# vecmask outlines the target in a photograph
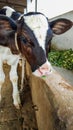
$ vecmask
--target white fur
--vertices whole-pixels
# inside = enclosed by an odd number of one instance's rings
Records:
[[[20,99],[19,94],[17,82],[18,78],[17,72],[17,68],[20,57],[20,55],[13,55],[10,50],[10,49],[6,47],[0,46],[0,101],[1,99],[1,88],[5,78],[5,75],[3,71],[3,62],[5,62],[9,65],[11,65],[10,76],[10,80],[12,81],[13,89],[13,95],[12,93],[13,97],[13,102],[17,109],[18,108],[19,108],[20,103]]]
[[[6,12],[6,16],[11,17],[12,13],[12,12],[16,11],[8,6],[7,6],[2,7],[7,9]]]
[[[25,22],[33,31],[39,43],[39,44],[44,50],[45,52],[45,41],[46,37],[47,33],[46,35],[48,28],[48,23],[45,17],[46,16],[40,15],[42,14],[38,14],[36,15],[26,16],[24,17],[25,21]]]

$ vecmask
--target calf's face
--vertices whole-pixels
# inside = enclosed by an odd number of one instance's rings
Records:
[[[47,58],[47,52],[49,49],[51,42],[51,40],[53,36],[53,32],[58,35],[59,34],[61,34],[65,32],[70,28],[71,28],[72,24],[72,22],[68,20],[64,19],[56,20],[52,22],[48,23],[48,21],[46,17],[42,14],[38,13],[34,14],[31,13],[30,15],[30,13],[28,14],[22,18],[20,19],[18,24],[21,23],[22,23],[21,27],[19,28],[23,28],[22,29],[20,34],[22,46],[22,54],[23,52],[25,56],[31,67],[32,71],[35,75],[40,76],[44,75],[49,74],[49,73],[51,70],[51,66]]]
[[[48,24],[48,22],[46,18],[43,15],[39,14],[35,14],[37,15],[25,16],[24,15],[23,20],[22,31],[20,31],[20,34],[22,36],[20,36],[23,47],[22,49],[23,49],[22,53],[24,53],[24,54],[31,66],[31,68],[33,72],[37,69],[47,61],[46,53],[46,49],[48,45],[48,41],[49,43],[52,37],[52,32]],[[21,21],[20,22],[21,24]],[[22,32],[22,35],[21,33]]]

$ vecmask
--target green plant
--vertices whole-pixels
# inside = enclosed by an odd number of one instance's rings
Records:
[[[67,50],[61,50],[63,51],[55,50],[51,50],[50,54],[49,52],[48,55],[48,59],[51,63],[53,65],[65,68],[71,70],[73,70],[73,50],[71,49]]]

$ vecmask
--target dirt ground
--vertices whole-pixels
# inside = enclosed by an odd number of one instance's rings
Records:
[[[20,94],[21,98],[22,106],[20,110],[17,110],[13,104],[12,93],[12,85],[9,79],[9,76],[10,66],[9,66],[5,64],[4,66],[3,66],[6,77],[5,81],[2,88],[2,100],[0,104],[0,130],[6,130],[4,129],[9,130],[38,130],[37,125],[35,114],[35,110],[34,110],[32,101],[30,88],[28,84],[26,84],[28,83],[24,84],[24,88],[22,93]],[[20,89],[20,78],[21,78],[19,73],[21,72],[21,67],[18,67],[19,80],[18,85]]]

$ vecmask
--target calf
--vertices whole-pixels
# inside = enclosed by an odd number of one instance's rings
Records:
[[[23,14],[20,13],[15,11],[15,10],[8,6],[4,6],[0,11],[0,14],[2,14],[11,18],[15,21]],[[20,88],[21,92],[23,88],[24,74],[24,70],[25,58],[21,56],[20,59],[21,57],[22,63],[22,73],[21,86],[21,90]],[[17,50],[18,48],[16,44]],[[15,48],[15,47],[14,46],[14,48]],[[17,68],[16,67],[16,69],[17,69]]]
[[[16,46],[17,44],[17,36],[15,32],[17,29],[17,27],[15,23],[13,22],[15,21],[10,20],[8,17],[0,15],[0,101],[1,99],[1,91],[2,85],[5,79],[5,75],[3,71],[3,62],[5,62],[10,65],[11,65],[10,76],[10,80],[12,81],[13,89],[13,95],[12,93],[13,97],[13,102],[17,109],[19,109],[20,105],[20,100],[17,82],[18,81],[17,68],[19,61],[20,58],[21,60],[21,56],[19,51]]]
[[[15,11],[15,10],[8,6],[4,6],[0,11],[0,15],[1,14],[5,15],[11,18],[15,21],[23,14],[20,13]],[[22,73],[21,86],[21,90],[20,88],[21,92],[23,88],[24,74],[24,68],[25,60],[21,55],[20,59],[22,60]],[[17,68],[16,67],[16,69],[17,69]]]
[[[12,81],[13,89],[13,102],[17,109],[19,109],[20,103],[21,105],[20,100],[19,93],[17,85],[18,77],[17,72],[17,68],[20,58],[22,61],[22,77],[21,84],[21,88],[20,90],[24,89],[23,88],[24,71],[24,67],[25,61],[24,57],[22,57],[17,46],[17,38],[16,34],[13,35],[12,33],[10,37],[8,37],[8,38],[11,43],[11,44],[12,45],[8,44],[10,45],[5,45],[5,43],[3,43],[3,40],[1,36],[0,43],[1,46],[0,47],[1,61],[0,59],[1,65],[0,64],[1,69],[1,73],[2,77],[0,75],[0,81],[3,81],[1,82],[2,84],[0,86],[0,101],[1,99],[1,88],[5,78],[5,74],[4,76],[2,65],[3,67],[3,62],[5,62],[6,60],[7,64],[11,65],[10,76],[10,80]],[[13,20],[17,20],[20,16],[21,14],[18,12],[17,12],[13,9],[7,6],[3,7],[0,11],[0,14],[6,15],[7,16],[13,19]],[[10,47],[11,49],[11,50],[6,46],[10,46],[12,47]],[[3,37],[7,39],[7,35],[6,37]],[[12,22],[12,26],[14,26],[13,24]],[[12,44],[13,43],[15,42],[15,44]],[[5,26],[4,24],[3,26]],[[16,26],[15,28],[17,28]],[[12,50],[12,52],[10,51]],[[12,59],[12,63],[11,61]]]
[[[43,14],[36,12],[37,13],[33,12],[32,13],[28,13],[25,15],[20,15],[18,19],[19,20],[12,20],[12,18],[7,17],[3,15],[0,15],[0,22],[1,22],[0,26],[1,30],[0,35],[0,45],[6,47],[10,48],[11,52],[15,55],[16,53],[17,57],[20,53],[23,56],[25,56],[31,67],[32,73],[37,76],[40,76],[47,75],[52,72],[52,67],[47,58],[47,49],[51,42],[54,33],[58,35],[63,33],[70,29],[72,26],[72,22],[70,20],[64,19],[58,19],[49,23],[48,24],[48,19]],[[14,100],[15,107],[16,105],[18,109],[19,103],[19,98],[15,91],[15,96],[16,94],[18,98],[17,99],[13,99],[17,101],[17,104]],[[12,80],[14,86],[13,89],[15,88],[16,91],[17,85],[17,80]],[[13,77],[15,76],[10,76]],[[14,79],[16,79],[15,77]],[[14,94],[14,91],[13,92]]]

